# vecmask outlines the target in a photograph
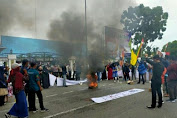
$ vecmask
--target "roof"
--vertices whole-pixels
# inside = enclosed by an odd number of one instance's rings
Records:
[[[3,47],[0,47],[0,52],[4,50],[5,49],[7,48]]]
[[[67,50],[66,49],[67,47],[71,47],[71,46],[76,49],[78,49],[78,45],[76,46],[74,46],[69,43],[61,42],[62,41],[45,40],[39,39],[27,38],[19,37],[5,36],[1,36],[2,46],[7,47],[7,48],[2,51],[3,54],[10,53],[10,50],[13,50],[13,53],[18,53],[24,54],[37,52],[44,53],[42,52],[49,53],[63,55],[65,54]],[[73,55],[80,55],[80,50],[83,50],[84,46],[80,46],[79,51],[75,51]],[[84,54],[84,52],[81,53]]]

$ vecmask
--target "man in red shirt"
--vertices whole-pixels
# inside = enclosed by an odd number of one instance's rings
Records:
[[[177,96],[177,68],[176,57],[175,56],[171,56],[170,59],[171,63],[169,67],[167,68],[168,76],[167,80],[168,86],[169,96],[169,100],[166,101],[173,102],[174,103]]]

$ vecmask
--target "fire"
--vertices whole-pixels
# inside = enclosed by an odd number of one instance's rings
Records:
[[[88,81],[88,85],[89,89],[93,89],[98,87],[97,79],[98,79],[97,75],[93,72],[92,72],[88,74],[87,77]]]

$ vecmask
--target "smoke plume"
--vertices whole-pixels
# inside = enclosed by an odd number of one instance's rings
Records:
[[[102,63],[103,59],[103,54],[105,50],[103,49],[104,45],[104,35],[103,37],[104,31],[104,27],[107,26],[116,27],[114,28],[122,29],[122,24],[121,26],[120,20],[123,10],[127,9],[129,6],[133,6],[137,4],[131,0],[88,0],[87,3],[87,26],[88,42],[89,58],[88,62],[90,66],[94,66],[94,69],[98,64],[100,68],[100,63]],[[67,10],[61,14],[60,18],[56,19],[53,19],[53,20],[50,25],[50,29],[48,33],[48,38],[51,40],[57,40],[62,42],[66,42],[72,45],[72,46],[64,48],[62,50],[71,56],[76,52],[80,50],[72,48],[75,47],[80,47],[82,50],[81,46],[85,47],[85,31],[84,26],[85,28],[84,12],[79,11],[76,9],[72,10],[70,9],[68,10]]]
[[[24,29],[31,30],[32,27],[34,23],[33,23],[31,19],[31,15],[29,13],[28,15],[26,14],[27,12],[25,8],[26,7],[22,7],[22,2],[23,4],[25,0],[20,2],[21,1],[15,0],[1,0],[0,5],[0,34],[3,35],[9,35],[9,32],[14,32],[16,31],[12,31],[13,26],[14,27],[16,28],[21,27],[24,31]]]

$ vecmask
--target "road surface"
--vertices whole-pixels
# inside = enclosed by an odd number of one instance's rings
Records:
[[[146,106],[151,104],[151,94],[148,90],[151,84],[147,83],[145,85],[139,84],[139,85],[135,83],[133,85],[129,85],[124,82],[120,83],[115,83],[112,81],[107,81],[107,80],[99,83],[99,85],[98,89],[94,90],[88,90],[86,85],[87,84],[70,86],[66,88],[62,87],[51,87],[42,91],[44,99],[44,104],[46,108],[51,109],[49,110],[51,111],[42,113],[39,111],[35,113],[30,112],[29,114],[29,118],[177,118],[177,103],[171,103],[165,102],[162,107],[161,109],[157,108],[153,110],[150,110],[146,108]],[[107,95],[121,92],[132,89],[133,88],[138,88],[145,89],[145,91],[140,93],[110,101],[104,103],[98,104],[97,104],[90,100],[90,98],[97,97],[99,97]],[[14,98],[10,98],[8,103],[4,106],[0,108],[0,118],[4,118],[4,113],[5,113],[11,108],[14,103]],[[39,109],[38,99],[37,101],[36,99],[36,107]],[[169,98],[164,98],[164,102],[167,99]]]

